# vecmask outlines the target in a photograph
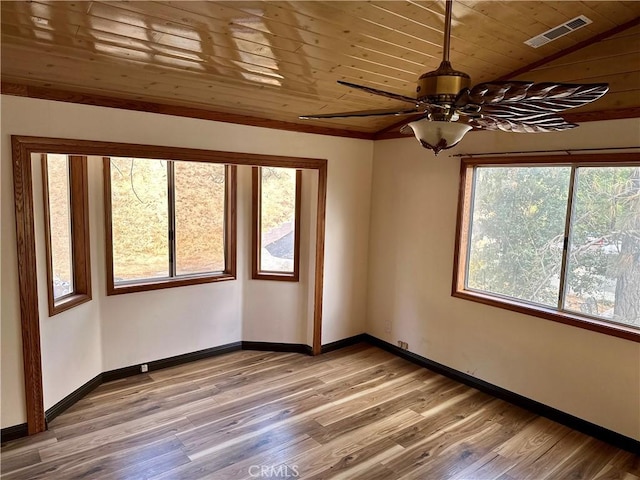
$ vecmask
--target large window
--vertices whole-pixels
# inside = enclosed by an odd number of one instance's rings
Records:
[[[301,184],[301,171],[293,168],[263,167],[253,167],[253,220],[252,235],[253,239],[252,278],[257,279],[295,281],[299,280]]]
[[[109,294],[202,283],[235,278],[235,209],[233,205],[235,194],[235,167],[214,163],[165,160],[123,157],[110,157],[104,159],[104,164]]]
[[[582,161],[566,163],[566,157],[537,164],[526,158],[527,163],[493,164],[473,159],[465,162],[461,200],[460,233],[454,295],[640,340],[640,156],[626,154],[618,157],[583,156]]]
[[[88,220],[88,202],[86,157],[57,154],[41,154],[42,163],[43,181],[47,270],[48,299],[49,315],[54,315],[91,299],[90,262]]]

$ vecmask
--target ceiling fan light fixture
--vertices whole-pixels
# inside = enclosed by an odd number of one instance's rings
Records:
[[[454,121],[446,121],[432,120],[427,117],[407,124],[413,131],[416,137],[423,147],[433,150],[436,156],[442,150],[451,148],[461,141],[464,136],[472,127],[467,124]]]

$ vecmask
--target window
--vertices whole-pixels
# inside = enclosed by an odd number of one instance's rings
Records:
[[[42,163],[43,181],[47,269],[48,301],[49,315],[53,316],[72,307],[91,300],[90,263],[88,216],[87,170],[86,157],[57,154],[41,154]]]
[[[253,221],[252,236],[253,240],[252,271],[252,279],[299,281],[301,178],[301,170],[290,168],[266,167],[253,167]]]
[[[559,164],[567,158],[536,163],[527,158],[525,163],[497,164],[469,158],[463,165],[463,175],[456,274],[453,295],[629,338],[640,340],[640,157],[636,154],[619,154],[615,156],[591,155],[582,157],[581,161]]]
[[[107,157],[104,163],[107,244],[108,294],[114,294],[210,282],[235,278],[235,167],[214,163],[123,157]]]

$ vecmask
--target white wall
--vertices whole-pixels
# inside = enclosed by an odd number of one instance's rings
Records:
[[[300,238],[300,253],[299,282],[252,280],[250,259],[251,251],[251,167],[240,168],[238,181],[239,197],[246,199],[237,209],[246,220],[239,230],[239,238],[246,239],[237,247],[245,251],[246,264],[239,270],[238,275],[244,280],[242,332],[244,341],[263,341],[279,343],[312,344],[312,336],[308,338],[308,332],[312,332],[313,320],[313,305],[315,277],[315,227],[313,236],[309,235],[316,221],[318,172],[314,170],[303,170],[302,175]],[[277,297],[277,304],[271,300]],[[264,305],[269,305],[270,309],[265,309]]]
[[[102,260],[92,268],[98,272],[98,282],[97,295],[100,300],[102,348],[103,354],[102,369],[106,371],[205,349],[242,340],[242,296],[243,286],[240,278],[237,280],[132,293],[106,296],[106,262]],[[92,211],[93,216],[98,218],[101,227],[96,235],[95,248],[104,254],[105,245],[104,208],[100,202],[100,208]],[[97,168],[100,174],[95,182],[97,194],[102,200],[103,188],[101,169]],[[102,163],[99,157],[89,157],[89,162],[101,167]],[[239,201],[243,201],[245,192],[239,192]],[[239,250],[240,267],[244,260]]]
[[[97,375],[102,372],[102,352],[100,330],[100,313],[99,309],[100,295],[93,293],[93,300],[50,317],[48,313],[44,218],[43,183],[40,155],[32,155],[34,220],[36,243],[36,254],[38,286],[38,306],[40,317],[41,349],[41,361],[48,374],[43,376],[44,409],[50,408],[69,394]],[[96,191],[96,172],[100,174],[99,164],[90,164],[89,207],[90,211],[101,209],[101,200]],[[92,266],[99,264],[102,258],[96,243],[96,231],[98,227],[98,218],[91,216],[89,220],[91,246],[90,259]],[[95,291],[99,279],[97,268],[92,268],[91,281]]]
[[[639,146],[640,121],[636,119],[587,123],[569,132],[534,135],[482,132],[470,132],[456,149],[442,152],[437,158],[411,138],[375,142],[369,259],[367,332],[394,344],[399,340],[408,341],[410,351],[435,361],[633,438],[640,439],[640,344],[530,316],[451,297],[460,160],[448,156],[459,152],[470,153],[568,148],[590,148]]]
[[[373,142],[361,140],[298,133],[153,114],[8,96],[2,96],[2,217],[1,221],[2,341],[2,428],[26,421],[22,367],[11,162],[10,135],[26,135],[120,142],[276,155],[321,158],[328,160],[323,339],[325,343],[363,332],[365,321],[370,189],[372,170]],[[248,322],[243,323],[243,277],[235,281],[105,297],[104,232],[100,200],[101,190],[100,168],[92,164],[89,170],[93,218],[91,223],[92,259],[94,301],[83,306],[87,309],[99,308],[100,329],[89,328],[89,335],[79,324],[75,312],[59,319],[71,329],[64,337],[43,327],[43,357],[55,358],[55,368],[43,362],[46,408],[54,404],[71,385],[80,385],[94,377],[92,368],[66,371],[63,379],[61,368],[69,358],[86,358],[87,352],[73,339],[81,332],[90,336],[92,344],[99,338],[102,371],[242,340],[245,327],[252,340],[277,341],[271,338],[259,338],[256,323],[255,307]],[[292,311],[300,313],[306,308],[307,325],[300,325],[298,318],[286,318],[273,314],[279,306],[277,296],[259,295],[260,307],[274,323],[273,331],[286,331],[279,322],[296,327],[296,333],[284,341],[310,343],[309,296],[297,300],[301,303]],[[239,275],[247,275],[248,263],[239,249]],[[308,235],[314,239],[314,226],[310,225]],[[247,172],[241,174],[246,188]],[[41,318],[47,312],[41,303]]]
[[[3,134],[0,138],[2,143],[0,167],[1,194],[0,203],[0,273],[1,288],[0,293],[1,351],[0,404],[1,426],[6,427],[24,422],[26,417],[23,374],[21,328],[17,278],[18,274],[16,251],[15,218],[14,212],[11,149],[8,137]],[[0,131],[7,132],[7,117],[2,111]],[[0,96],[1,105],[4,110],[6,96]]]

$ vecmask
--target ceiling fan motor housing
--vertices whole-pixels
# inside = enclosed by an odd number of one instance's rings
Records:
[[[437,70],[425,73],[418,79],[417,94],[417,98],[418,102],[441,104],[449,104],[453,103],[457,96],[462,90],[470,87],[470,79],[469,75],[463,72],[454,70],[448,61],[443,61],[440,65]]]

